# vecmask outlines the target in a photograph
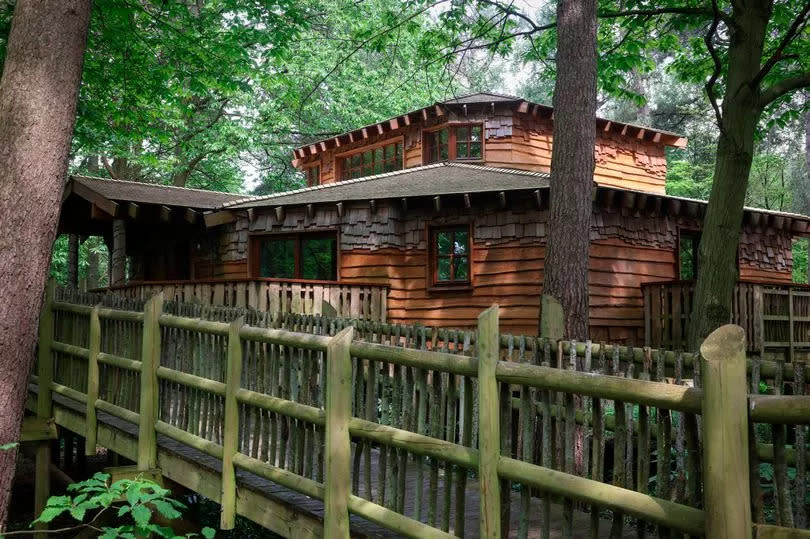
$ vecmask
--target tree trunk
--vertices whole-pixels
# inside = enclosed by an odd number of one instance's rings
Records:
[[[0,445],[18,440],[37,332],[37,320],[43,297],[66,172],[91,5],[90,0],[17,0],[0,87],[0,228],[0,303],[0,410]],[[5,526],[9,496],[15,469],[16,451],[0,451],[0,530]]]
[[[90,290],[100,287],[99,258],[97,252],[92,248],[88,250],[88,259],[87,282],[87,289]]]
[[[595,163],[594,151],[596,136],[596,0],[561,0],[557,6],[557,73],[553,98],[554,112],[549,229],[544,275],[544,293],[553,297],[561,304],[564,316],[565,337],[587,340],[589,332],[588,311],[589,307],[588,284],[589,251],[593,182]]]
[[[110,264],[111,268],[110,279],[110,286],[117,286],[125,284],[126,280],[126,224],[124,220],[116,218],[113,222],[113,247],[110,256]]]
[[[800,203],[800,207],[796,209],[801,213],[806,215],[810,215],[810,111],[805,113],[805,154],[806,170],[804,188],[800,194],[801,198]],[[806,100],[810,102],[810,96]]]
[[[75,290],[78,289],[78,284],[79,248],[79,239],[77,234],[69,234],[68,239],[67,282],[67,286]]]
[[[732,310],[732,298],[738,275],[737,252],[745,199],[753,155],[755,129],[760,117],[759,90],[753,83],[760,68],[766,28],[770,17],[770,1],[758,0],[742,7],[735,7],[728,56],[728,67],[725,97],[722,104],[722,113],[713,182],[698,254],[698,270],[689,335],[690,348],[696,351],[704,338],[715,329],[730,322]]]

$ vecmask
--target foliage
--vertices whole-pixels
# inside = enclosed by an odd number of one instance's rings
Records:
[[[98,283],[89,283],[90,288],[94,284],[100,287],[106,285],[108,275],[107,270],[108,252],[102,237],[90,237],[79,244],[79,281],[89,278],[91,253],[95,255],[97,261]],[[59,235],[54,242],[51,261],[50,277],[54,278],[59,285],[67,285],[68,261],[68,235]]]
[[[794,241],[792,248],[793,262],[793,283],[807,284],[810,283],[810,275],[808,272],[808,245],[810,241],[806,238]]]
[[[15,448],[19,445],[17,442],[11,442],[13,443],[0,444],[0,451],[7,451],[11,450]]]
[[[49,498],[42,514],[31,524],[51,522],[65,513],[80,524],[70,530],[76,530],[83,527],[88,527],[97,531],[102,539],[131,539],[153,535],[157,537],[178,538],[171,528],[152,523],[156,512],[168,520],[177,519],[186,507],[180,502],[169,497],[170,492],[157,484],[140,476],[134,480],[120,480],[110,484],[108,474],[97,473],[90,479],[67,486],[70,496],[53,496]],[[121,523],[115,527],[98,527],[94,525],[101,515],[110,510],[115,510],[115,518]],[[204,528],[201,533],[205,539],[212,539],[216,532],[210,528]],[[88,523],[83,523],[92,512],[97,512]],[[7,536],[34,532],[10,532]],[[196,537],[198,534],[188,534],[183,537]]]

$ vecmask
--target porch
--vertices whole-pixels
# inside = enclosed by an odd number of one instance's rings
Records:
[[[740,281],[735,288],[731,323],[739,325],[746,330],[748,353],[781,355],[788,361],[797,356],[810,356],[810,285],[778,284],[750,281]],[[694,281],[644,282],[642,289],[644,305],[645,345],[656,348],[685,350],[693,301]]]

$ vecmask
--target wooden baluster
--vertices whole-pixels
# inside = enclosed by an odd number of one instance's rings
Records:
[[[351,465],[351,445],[348,426],[351,415],[351,388],[352,370],[350,349],[354,328],[348,327],[332,338],[327,347],[326,427],[325,443],[326,447],[324,518],[324,536],[348,539],[350,533],[348,503],[350,492],[350,478],[347,472]]]
[[[745,342],[743,330],[736,326],[726,325],[711,333],[699,349],[705,361],[702,366],[703,388],[703,425],[705,484],[706,537],[751,537],[752,525],[748,470],[748,397],[746,377]]]
[[[100,352],[101,331],[99,315],[99,305],[96,305],[92,311],[90,316],[87,390],[86,417],[85,417],[86,429],[85,456],[93,456],[96,454],[97,432],[96,401],[99,397],[99,371],[98,356]]]
[[[478,340],[477,345],[478,357],[479,403],[479,449],[480,535],[481,539],[500,538],[501,534],[500,487],[497,468],[500,457],[499,395],[496,371],[499,355],[499,307],[495,305],[480,314],[478,322]]]
[[[137,470],[142,471],[148,471],[157,468],[157,440],[155,426],[157,419],[157,380],[156,371],[160,362],[161,340],[159,318],[162,312],[163,296],[161,292],[148,301],[144,310],[142,357],[140,384],[140,415],[137,458]]]
[[[242,347],[239,332],[244,323],[244,316],[231,323],[229,330],[227,350],[227,364],[225,398],[222,473],[221,515],[220,528],[224,530],[231,530],[235,527],[236,507],[236,472],[233,462],[233,457],[238,451],[239,415],[239,404],[236,398],[236,394],[241,385],[242,361]]]

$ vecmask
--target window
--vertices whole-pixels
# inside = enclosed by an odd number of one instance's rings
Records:
[[[679,236],[679,251],[678,255],[679,275],[681,280],[693,280],[696,278],[698,265],[698,249],[700,238],[700,233],[696,231],[681,230]]]
[[[432,233],[431,244],[433,271],[433,281],[435,285],[456,284],[468,284],[470,280],[470,229],[467,225],[458,227],[433,229]]]
[[[320,184],[320,168],[319,164],[314,166],[311,166],[305,169],[306,178],[308,187],[314,186]]]
[[[364,151],[355,153],[345,157],[341,158],[341,180],[350,179],[399,170],[403,168],[403,146],[401,141],[396,143],[389,144]]]
[[[451,160],[479,160],[483,158],[483,127],[479,124],[459,125],[446,127],[438,130],[423,133],[425,164]]]
[[[267,236],[254,238],[254,255],[258,263],[255,272],[258,277],[289,279],[324,280],[337,280],[337,239],[335,233],[327,234],[302,234],[287,236]]]

